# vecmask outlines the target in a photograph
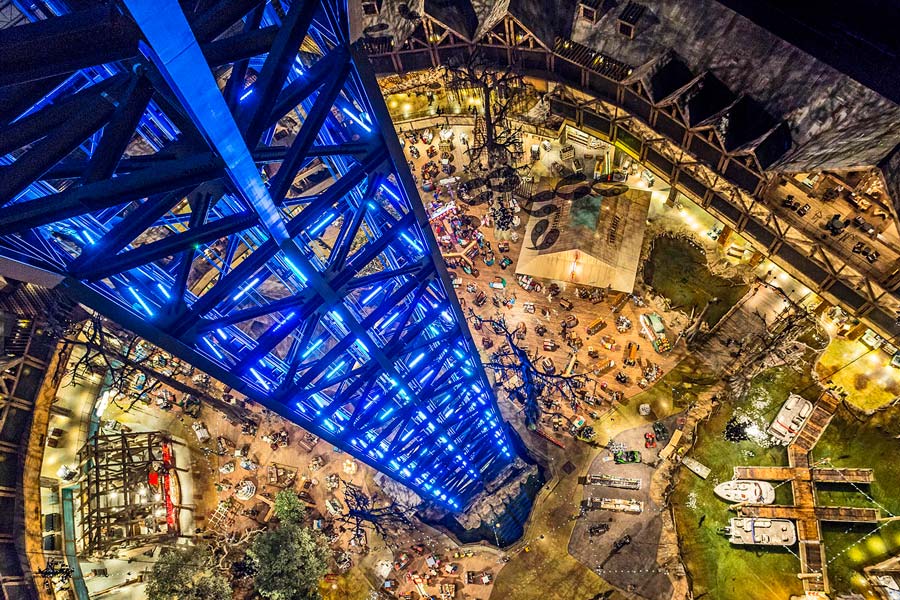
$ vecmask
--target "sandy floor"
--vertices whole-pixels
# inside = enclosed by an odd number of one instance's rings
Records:
[[[496,262],[491,267],[479,258],[474,262],[481,273],[476,277],[467,274],[460,268],[451,269],[451,275],[462,279],[457,291],[465,310],[472,309],[476,315],[486,319],[502,316],[510,330],[524,322],[528,330],[521,347],[550,358],[559,373],[565,368],[573,355],[560,334],[561,323],[570,313],[578,319],[576,331],[585,344],[575,356],[580,365],[574,373],[593,371],[605,359],[616,361],[616,367],[602,376],[594,378],[589,391],[596,391],[605,383],[613,390],[621,390],[627,398],[641,391],[637,384],[642,364],[650,361],[659,366],[663,374],[671,368],[685,355],[682,348],[663,355],[654,352],[648,340],[642,336],[638,319],[641,313],[657,312],[662,316],[671,337],[683,326],[685,318],[679,313],[667,311],[648,296],[642,283],[638,282],[636,290],[648,304],[639,308],[629,301],[619,313],[613,314],[610,299],[598,305],[574,295],[578,284],[559,282],[562,292],[559,298],[551,299],[545,294],[526,291],[516,283],[515,271],[524,236],[517,241],[508,240],[509,252],[496,252],[500,239],[494,228],[482,226],[480,230],[495,251]],[[469,321],[476,343],[492,345],[483,351],[482,358],[489,361],[489,354],[503,343],[502,338],[494,334],[487,325],[477,331]],[[636,367],[623,367],[622,362],[629,341],[642,346]],[[415,173],[420,173],[422,167],[428,160],[423,143],[419,142],[420,158],[416,159],[409,154],[409,142],[406,151]],[[503,308],[496,308],[490,299],[483,307],[476,307],[473,300],[479,291],[484,291],[489,299],[496,297]],[[605,319],[608,326],[593,336],[587,336],[586,328],[599,317]],[[627,317],[633,324],[627,333],[618,333],[615,328],[615,318],[620,315]],[[466,214],[480,220],[487,214],[487,204],[464,208]],[[454,165],[465,165],[464,148],[456,143]],[[624,386],[615,382],[613,377],[620,369],[629,375],[630,383]],[[532,167],[533,172],[550,175],[544,159]],[[601,348],[601,336],[610,336],[615,342],[612,350]],[[543,351],[543,339],[553,339],[559,347],[553,351]],[[586,407],[579,413],[586,417],[588,412],[608,410],[610,406]],[[513,230],[523,233],[529,216],[520,212],[521,225]],[[575,305],[571,311],[564,310],[558,302],[563,297]],[[589,346],[597,347],[600,358],[592,359],[586,355]],[[502,270],[499,265],[502,256],[509,256],[513,264]],[[422,191],[422,198],[426,205],[434,200],[434,193]],[[549,330],[542,338],[534,331],[540,323]],[[461,127],[453,127],[456,140],[469,129]],[[490,288],[490,282],[506,282],[502,289]],[[533,314],[525,312],[524,303],[532,303],[535,310]],[[562,412],[570,418],[576,414],[565,405]],[[469,283],[476,285],[476,292],[466,291]],[[450,201],[449,196],[441,196],[440,201]],[[503,302],[514,299],[511,307]],[[544,309],[549,311],[549,318],[543,316]]]

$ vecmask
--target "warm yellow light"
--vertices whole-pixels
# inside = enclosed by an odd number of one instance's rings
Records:
[[[854,546],[847,551],[847,557],[855,563],[861,562],[866,559],[866,554],[863,549],[858,546]]]

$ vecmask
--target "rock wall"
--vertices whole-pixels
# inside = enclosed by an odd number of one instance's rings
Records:
[[[813,170],[875,165],[900,142],[900,106],[894,103],[713,0],[674,1],[670,0],[640,0],[648,8],[639,21],[635,38],[631,40],[616,31],[619,9],[610,10],[595,26],[577,18],[572,39],[631,65],[640,66],[671,48],[678,53],[696,74],[709,70],[735,92],[746,94],[761,102],[771,114],[789,122],[794,146],[773,170]]]

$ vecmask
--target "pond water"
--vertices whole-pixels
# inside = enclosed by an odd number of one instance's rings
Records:
[[[680,473],[672,499],[686,566],[691,577],[695,598],[703,594],[723,600],[759,600],[801,593],[795,574],[800,562],[784,549],[751,549],[732,546],[717,532],[734,514],[711,493],[716,482],[731,478],[734,465],[782,465],[787,463],[785,448],[771,446],[758,436],[735,443],[726,440],[722,432],[733,414],[746,419],[752,424],[751,433],[757,433],[768,424],[789,392],[796,391],[813,401],[819,392],[809,375],[814,363],[813,352],[808,351],[809,359],[801,362],[805,367],[802,372],[785,366],[766,370],[753,379],[747,396],[738,402],[724,404],[698,429],[698,441],[689,455],[712,468],[706,482],[687,472]],[[842,405],[812,453],[812,460],[839,467],[873,468],[876,482],[869,486],[845,485],[817,485],[817,497],[820,505],[877,507],[885,517],[900,514],[900,461],[895,460],[900,453],[900,418],[895,411],[882,411],[862,420]],[[830,584],[837,593],[859,593],[869,598],[870,591],[863,576],[863,569],[900,552],[900,521],[887,521],[874,525],[823,524],[823,529]],[[787,484],[776,488],[776,504],[790,504],[792,499]],[[821,348],[821,343],[804,336],[805,341]]]
[[[710,300],[717,297],[718,301],[711,305],[706,317],[707,324],[714,325],[749,290],[749,286],[739,281],[734,281],[712,274],[708,267],[704,251],[699,245],[684,238],[669,236],[659,236],[653,240],[650,254],[643,270],[644,281],[656,291],[670,300],[672,306],[690,314],[692,308],[701,311]]]
[[[842,406],[814,450],[813,455],[814,460],[827,460],[829,464],[839,467],[873,468],[875,482],[869,486],[819,486],[818,497],[821,505],[877,507],[884,518],[900,514],[900,463],[896,458],[900,453],[900,439],[896,438],[900,430],[894,410],[882,411],[862,421]],[[885,521],[875,525],[848,526],[844,524],[826,524],[823,528],[831,585],[835,591],[845,593],[856,592],[867,596],[870,591],[863,577],[863,569],[900,552],[900,521]]]

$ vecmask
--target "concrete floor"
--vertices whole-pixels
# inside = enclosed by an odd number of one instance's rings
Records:
[[[851,204],[843,195],[837,199],[829,202],[810,196],[807,188],[799,184],[793,179],[787,179],[786,185],[771,186],[766,193],[773,211],[787,223],[803,232],[811,240],[827,240],[829,249],[860,272],[876,279],[881,279],[892,271],[897,260],[900,256],[896,226],[889,217],[882,219],[873,216],[877,209],[872,206],[863,212]],[[859,216],[881,231],[877,236],[869,236],[851,224],[840,236],[834,237],[824,229],[824,225],[831,219],[834,214],[840,214],[842,219],[852,219]],[[875,263],[870,263],[860,254],[853,253],[852,249],[857,242],[861,242],[881,254]],[[810,210],[804,217],[780,204],[789,194],[802,205],[809,204]]]
[[[641,487],[638,491],[587,484],[583,486],[583,498],[619,498],[643,502],[643,512],[635,514],[602,510],[589,510],[577,521],[568,545],[569,552],[587,567],[594,569],[605,579],[619,588],[637,594],[641,597],[657,600],[666,600],[672,595],[672,587],[667,573],[660,571],[656,562],[662,524],[660,513],[666,507],[659,506],[651,500],[651,479],[656,468],[656,456],[666,443],[659,443],[656,448],[646,449],[644,434],[652,430],[652,417],[644,425],[628,429],[613,438],[611,442],[641,453],[642,462],[633,464],[615,464],[610,452],[601,452],[590,465],[587,475],[604,474],[641,480]],[[609,524],[609,530],[600,536],[590,537],[588,528],[597,523]],[[610,545],[626,535],[630,536],[632,542],[614,554]],[[677,416],[673,415],[664,421],[670,432],[674,431]]]
[[[62,410],[51,413],[49,428],[61,428],[65,432],[56,448],[46,447],[40,476],[48,480],[58,480],[57,470],[63,465],[77,467],[77,453],[87,440],[89,419],[101,390],[100,377],[74,378],[70,375],[63,380],[57,392],[57,400],[54,406]],[[144,596],[143,585],[138,581],[140,573],[153,560],[142,556],[129,561],[111,559],[98,561],[84,559],[80,561],[88,591],[92,596],[101,596],[114,591],[121,596],[139,598]],[[185,442],[185,427],[175,427],[177,419],[174,415],[138,405],[126,413],[111,403],[101,418],[116,420],[134,431],[168,431],[172,436],[177,467],[189,467],[193,460],[189,447]],[[183,504],[190,504],[194,493],[190,469],[178,473],[178,483]],[[59,512],[58,495],[52,488],[41,487],[42,513]],[[193,512],[189,510],[179,510],[180,530],[191,536],[194,528]],[[77,346],[73,351],[70,366],[84,354]],[[93,576],[94,570],[106,569],[108,577]],[[80,524],[77,518],[78,510],[76,505],[76,532],[80,531]],[[71,411],[72,417],[59,413]]]

